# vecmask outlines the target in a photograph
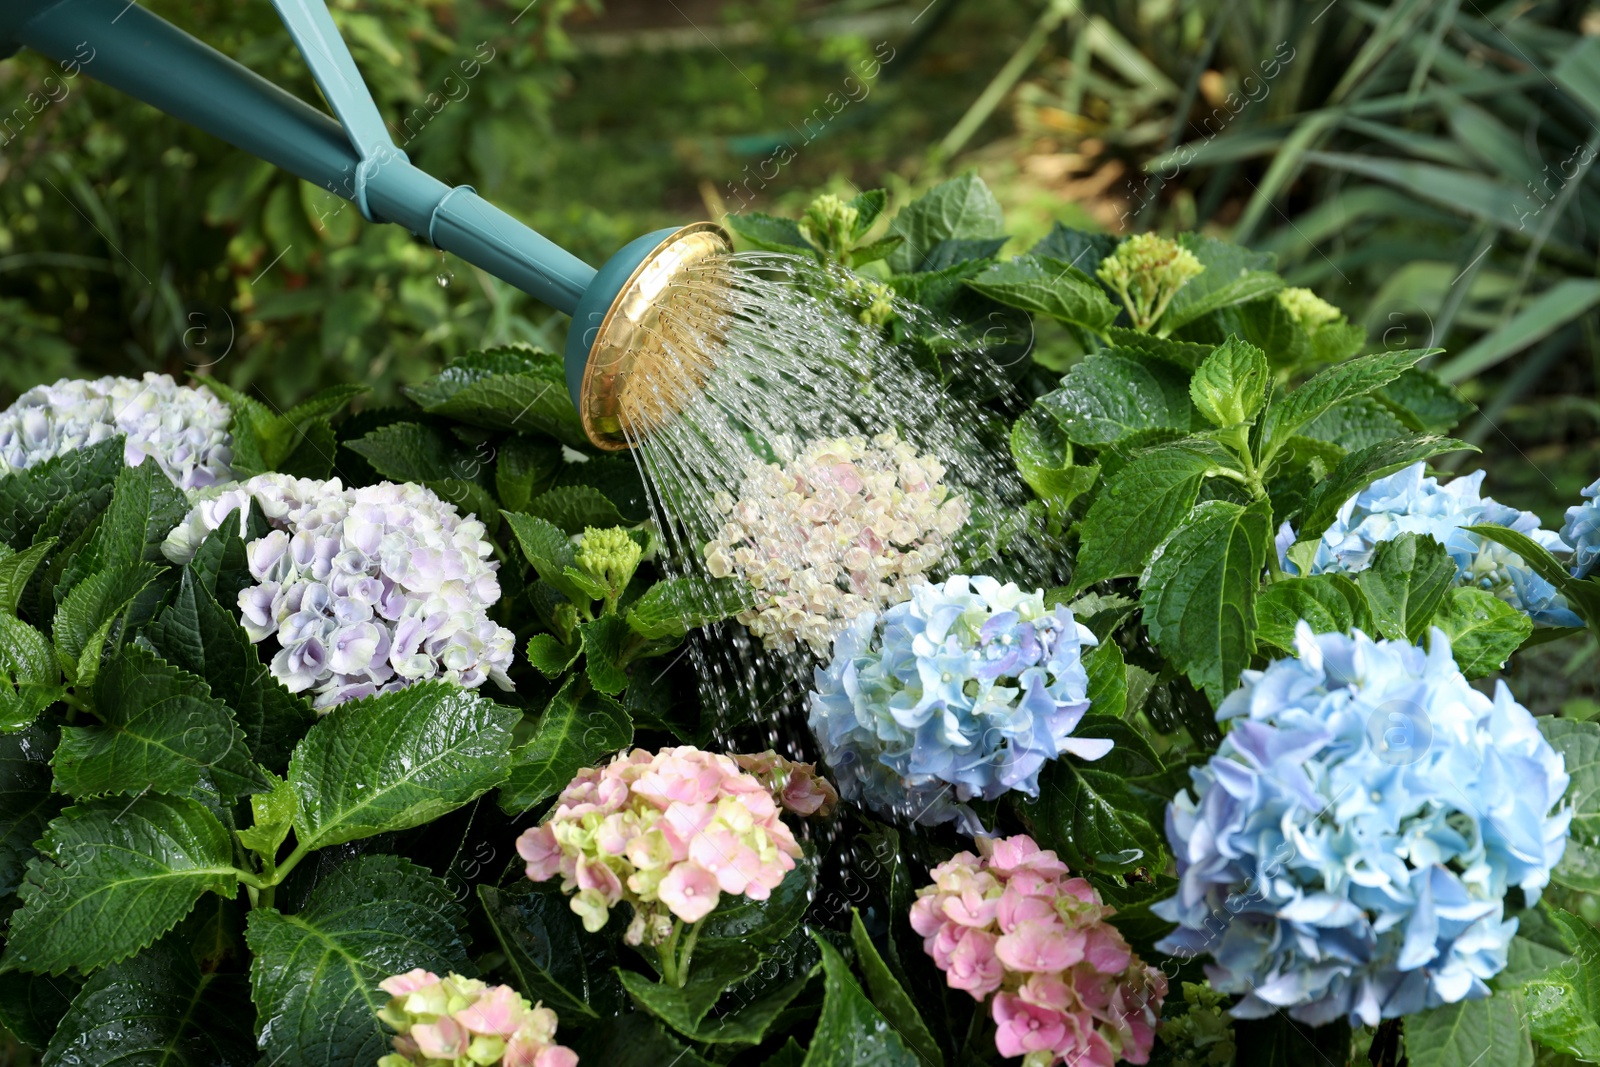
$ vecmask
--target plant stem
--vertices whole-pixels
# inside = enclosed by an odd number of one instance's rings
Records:
[[[280,884],[290,872],[311,850],[303,843],[297,842],[296,846],[289,856],[277,868],[266,888]]]
[[[678,964],[677,986],[681,988],[686,984],[689,974],[690,966],[698,936],[705,919],[703,918],[690,927],[688,936],[684,941],[681,955]]]
[[[680,988],[682,984],[678,979],[677,956],[677,944],[682,928],[682,922],[675,920],[671,932],[657,949],[663,983]]]

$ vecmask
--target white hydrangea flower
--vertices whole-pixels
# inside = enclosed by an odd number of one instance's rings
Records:
[[[205,387],[179,386],[170,375],[147,373],[140,379],[107,376],[93,381],[66,379],[27,390],[0,417],[0,476],[90,446],[120,434],[125,435],[124,462],[134,467],[150,456],[177,486],[185,490],[201,489],[231,479],[230,409]]]
[[[506,672],[513,659],[513,634],[490,619],[486,611],[501,595],[484,525],[474,517],[460,518],[455,507],[420,485],[385,483],[346,491],[339,483],[264,474],[200,501],[163,547],[170,559],[193,554],[195,546],[232,511],[256,503],[272,529],[246,546],[247,564],[258,584],[241,590],[238,600],[242,624],[253,643],[275,636],[279,647],[270,664],[273,675],[293,692],[311,691],[318,708],[436,678],[474,689],[490,679],[503,689],[512,688]]]
[[[751,464],[737,500],[720,493],[714,503],[725,516],[721,532],[703,550],[712,577],[738,576],[762,595],[758,606],[736,617],[771,648],[788,648],[802,641],[820,656],[843,625],[863,613],[906,601],[949,547],[952,537],[969,520],[969,504],[942,485],[945,467],[934,455],[922,455],[891,431],[869,440],[859,436],[816,441],[795,456],[790,441],[775,442],[784,464]]]
[[[254,502],[270,526],[284,531],[299,521],[322,501],[342,498],[344,490],[339,479],[321,480],[268,472],[241,483],[231,482],[205,488],[192,496],[193,505],[183,521],[170,532],[162,546],[163,554],[180,567],[192,560],[201,543],[236,510],[242,510],[240,532],[248,528],[250,503]]]

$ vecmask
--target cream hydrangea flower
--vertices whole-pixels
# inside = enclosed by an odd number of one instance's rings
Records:
[[[776,442],[782,463],[752,464],[737,499],[718,493],[715,503],[725,517],[720,533],[704,546],[706,565],[713,578],[739,577],[758,593],[758,604],[736,617],[771,648],[789,648],[802,641],[819,655],[825,655],[832,637],[857,615],[905,601],[950,547],[952,537],[966,524],[971,510],[963,497],[951,494],[942,481],[946,469],[935,455],[922,455],[891,431],[870,440],[859,436],[820,440],[795,453],[789,441]]]

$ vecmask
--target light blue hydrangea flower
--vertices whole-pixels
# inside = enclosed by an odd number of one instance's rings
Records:
[[[1298,655],[1243,674],[1243,683],[1217,711],[1232,727],[1209,764],[1191,771],[1192,789],[1179,794],[1168,808],[1167,827],[1180,879],[1178,894],[1153,906],[1156,914],[1180,925],[1156,947],[1178,956],[1212,955],[1206,971],[1215,989],[1244,997],[1232,1010],[1240,1017],[1261,1017],[1283,1008],[1298,1020],[1317,1026],[1343,1016],[1364,1024],[1488,994],[1487,980],[1504,968],[1517,921],[1504,919],[1504,896],[1513,885],[1533,904],[1564,851],[1571,810],[1557,807],[1569,783],[1562,760],[1501,682],[1492,699],[1471,687],[1457,668],[1444,634],[1434,629],[1427,650],[1398,642],[1374,642],[1362,634],[1314,634],[1301,622],[1296,639]]]
[[[1425,476],[1425,464],[1419,463],[1373,483],[1346,501],[1318,545],[1311,572],[1359,572],[1370,565],[1376,545],[1407,533],[1425,534],[1444,545],[1457,564],[1460,583],[1488,590],[1530,616],[1535,623],[1552,626],[1582,626],[1582,621],[1550,583],[1528,569],[1518,555],[1463,528],[1475,524],[1501,525],[1523,533],[1560,558],[1572,550],[1557,532],[1540,529],[1538,516],[1506,506],[1480,494],[1484,471],[1441,483],[1435,478]],[[1285,554],[1296,538],[1291,527],[1285,523],[1277,539],[1280,560],[1290,573],[1298,573]]]
[[[1578,578],[1587,577],[1600,561],[1600,478],[1581,492],[1586,499],[1585,503],[1568,508],[1565,514],[1566,521],[1561,531],[1562,538],[1573,550],[1571,573]]]
[[[957,577],[916,587],[910,600],[884,612],[859,615],[834,641],[831,663],[816,670],[809,720],[844,797],[886,814],[897,812],[923,824],[959,818],[958,804],[976,798],[991,800],[1012,789],[1037,796],[1039,772],[1045,762],[1065,752],[1093,761],[1111,750],[1111,741],[1071,736],[1089,706],[1082,651],[1098,641],[1063,605],[1047,610],[1041,590],[1030,593],[988,577]]]

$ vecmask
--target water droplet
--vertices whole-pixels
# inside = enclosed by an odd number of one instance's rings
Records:
[[[444,288],[449,286],[454,277],[454,273],[446,269],[440,271],[436,276],[436,281],[440,287]]]

